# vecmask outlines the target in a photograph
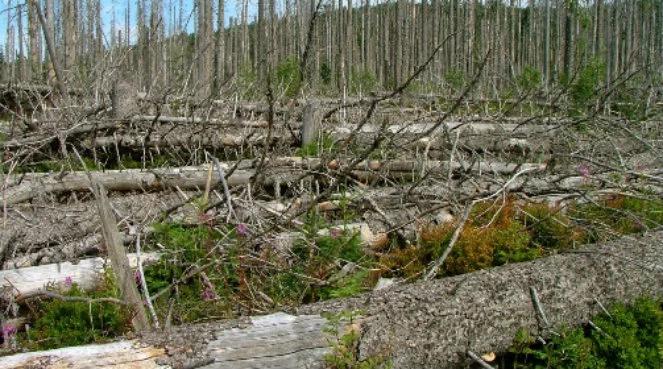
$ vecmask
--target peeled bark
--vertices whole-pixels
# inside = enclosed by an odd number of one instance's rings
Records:
[[[37,364],[44,369],[53,369],[65,365],[70,368],[157,368],[196,367],[208,369],[233,368],[321,368],[324,363],[324,355],[330,352],[331,338],[321,331],[328,322],[318,314],[361,308],[363,317],[355,321],[352,328],[361,330],[358,351],[362,357],[377,355],[389,358],[396,369],[423,368],[454,368],[468,363],[467,352],[499,352],[509,348],[517,331],[522,328],[545,336],[530,294],[530,288],[536,289],[543,310],[552,327],[583,323],[600,310],[596,303],[629,302],[641,296],[659,296],[663,289],[663,249],[659,247],[663,237],[663,232],[657,231],[640,238],[627,237],[602,245],[595,245],[531,262],[514,264],[454,277],[393,287],[352,298],[304,306],[297,311],[299,316],[276,314],[244,320],[179,327],[165,333],[148,334],[137,340],[21,354],[0,358],[0,366],[7,369],[29,368]]]

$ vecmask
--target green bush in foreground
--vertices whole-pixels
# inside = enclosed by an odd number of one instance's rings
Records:
[[[66,301],[58,299],[52,299],[39,304],[34,308],[38,314],[31,329],[26,333],[20,335],[21,345],[34,350],[40,350],[102,342],[121,335],[130,329],[130,311],[124,306],[108,302]],[[103,285],[100,289],[92,292],[85,292],[73,283],[62,295],[70,297],[81,297],[89,299],[94,299],[104,297],[113,297],[118,298],[119,293],[111,277],[107,276]]]
[[[559,336],[553,336],[546,345],[528,345],[529,335],[521,331],[516,337],[511,355],[508,355],[500,367],[518,369],[524,368],[588,369],[659,369],[663,367],[663,312],[660,301],[645,298],[641,298],[631,305],[617,304],[610,309],[609,314],[601,314],[593,318],[593,322],[600,330],[589,327],[566,328],[561,331]]]

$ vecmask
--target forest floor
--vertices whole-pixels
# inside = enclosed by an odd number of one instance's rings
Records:
[[[0,236],[3,342],[5,354],[107,342],[136,335],[139,315],[148,329],[169,329],[280,312],[297,313],[306,305],[402,289],[410,285],[451,278],[558,255],[568,255],[588,244],[605,243],[630,235],[649,235],[663,224],[661,126],[656,114],[635,121],[604,114],[567,115],[531,110],[501,114],[468,105],[448,116],[444,104],[412,98],[382,105],[373,112],[363,103],[341,109],[324,101],[279,107],[251,103],[215,105],[204,116],[194,117],[177,104],[145,108],[125,118],[92,117],[42,120],[39,130],[14,122],[0,127],[0,147],[5,151],[2,166],[2,231]],[[660,364],[663,316],[660,301],[651,298],[603,301],[591,311],[603,313],[587,321],[600,329],[563,328],[544,338],[519,330],[511,349],[469,361],[515,368],[543,365],[596,368],[611,361],[617,350],[630,360]],[[324,362],[331,368],[375,368],[387,366],[389,360],[359,354],[360,338],[351,334],[332,344]],[[328,321],[354,319],[362,313],[347,312]],[[133,293],[139,298],[139,311],[127,296]]]

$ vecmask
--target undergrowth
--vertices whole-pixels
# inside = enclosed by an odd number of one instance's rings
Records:
[[[328,226],[320,216],[309,216],[305,229],[307,236],[296,240],[289,251],[280,250],[272,245],[256,245],[248,241],[251,230],[243,224],[230,229],[208,223],[195,226],[187,226],[175,224],[162,224],[157,226],[150,242],[166,254],[157,264],[146,267],[145,276],[150,293],[159,295],[155,302],[158,313],[163,316],[170,310],[170,319],[178,323],[192,322],[212,318],[228,318],[255,310],[264,311],[332,298],[351,296],[369,289],[376,278],[369,272],[372,261],[365,255],[359,235],[354,231],[331,227],[327,235],[317,234],[320,229]]]
[[[30,305],[33,315],[34,323],[28,331],[20,333],[18,339],[22,346],[31,350],[40,350],[103,342],[127,332],[131,327],[131,312],[124,306],[108,302],[65,301],[58,299],[48,299]],[[91,299],[106,297],[119,298],[119,292],[111,272],[105,272],[102,285],[94,291],[85,292],[75,283],[65,283],[64,291],[57,291],[66,297],[80,297]]]
[[[328,154],[332,152],[335,148],[335,140],[330,134],[324,134],[317,140],[309,143],[301,148],[297,150],[296,155],[303,157],[319,157],[324,154]]]
[[[357,347],[359,343],[360,335],[360,326],[357,321],[362,311],[356,310],[354,311],[341,311],[340,313],[323,315],[327,320],[327,324],[324,330],[332,339],[330,339],[331,352],[324,356],[325,367],[328,369],[389,369],[393,367],[392,361],[385,355],[376,355],[360,359]]]
[[[161,252],[163,256],[157,263],[145,267],[145,278],[160,321],[178,324],[267,312],[318,301],[353,296],[372,289],[380,277],[400,277],[410,280],[420,277],[446,249],[457,225],[453,223],[431,224],[420,228],[418,242],[402,246],[395,238],[378,248],[366,248],[357,231],[329,224],[330,219],[342,219],[345,225],[358,217],[347,201],[340,201],[340,212],[329,217],[313,212],[305,215],[302,236],[286,246],[253,242],[252,235],[261,231],[244,224],[231,225],[217,222],[201,212],[199,225],[187,225],[172,223],[156,224],[145,248]],[[505,264],[526,261],[573,248],[578,245],[620,235],[640,232],[663,223],[663,201],[618,196],[593,203],[578,204],[565,208],[521,202],[512,199],[475,206],[439,276],[454,275]],[[22,345],[35,350],[103,341],[127,331],[129,313],[120,306],[107,303],[68,302],[57,300],[45,300],[32,304],[32,330],[20,334]],[[112,279],[107,278],[99,290],[84,294],[75,284],[64,293],[72,296],[98,297],[119,295]],[[337,368],[358,367],[337,363]]]
[[[500,358],[500,368],[513,369],[523,369],[527,368],[542,369],[547,368],[576,369],[660,369],[663,365],[663,312],[660,301],[642,297],[630,305],[618,304],[609,309],[609,315],[604,313],[594,317],[592,321],[598,329],[588,325],[574,328],[566,327],[551,337],[545,345],[535,341],[529,333],[522,330],[517,334],[511,349]]]
[[[486,203],[477,205],[472,212],[449,256],[445,262],[440,274],[444,276],[461,274],[510,263],[528,261],[584,244],[605,241],[618,236],[638,233],[663,225],[663,201],[659,199],[645,199],[623,196],[616,196],[599,202],[572,205],[568,208],[550,207],[545,204],[525,204],[509,199],[501,203]],[[420,276],[433,261],[439,258],[448,246],[458,224],[452,223],[426,225],[420,229],[418,244],[402,247],[396,247],[381,256],[380,264],[386,268],[385,274],[411,279]]]

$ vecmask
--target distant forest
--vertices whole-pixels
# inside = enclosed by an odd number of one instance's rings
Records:
[[[111,21],[101,14],[100,0],[10,0],[3,16],[7,17],[6,43],[1,66],[2,82],[54,83],[55,75],[45,36],[51,37],[56,61],[69,83],[79,82],[83,86],[103,80],[130,80],[140,90],[151,91],[182,88],[213,95],[236,91],[244,95],[260,94],[268,80],[285,96],[301,93],[356,95],[392,88],[402,83],[440,47],[427,69],[408,88],[418,92],[455,93],[476,78],[476,91],[484,96],[503,97],[516,90],[536,86],[544,90],[580,78],[593,78],[608,84],[628,73],[637,73],[635,79],[640,87],[660,85],[663,69],[663,0],[391,0],[387,1],[259,0],[256,5],[243,0],[238,4],[229,4],[222,0],[196,0],[192,7],[183,6],[183,1],[143,0],[132,2],[135,15],[125,10],[125,21],[112,20],[111,31],[104,33],[102,23]],[[226,21],[224,11],[229,6],[237,6],[239,15]],[[257,5],[257,16],[250,18],[248,10]]]

